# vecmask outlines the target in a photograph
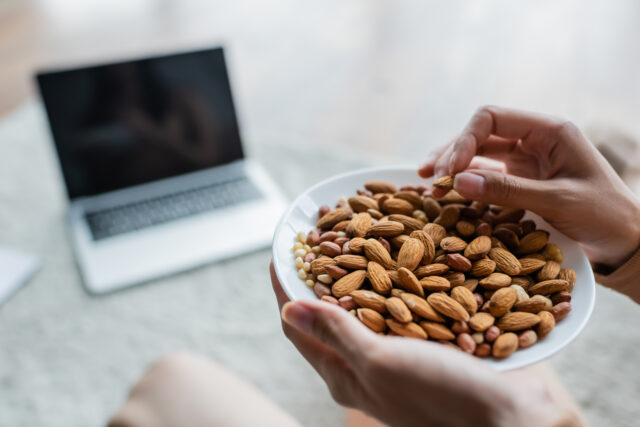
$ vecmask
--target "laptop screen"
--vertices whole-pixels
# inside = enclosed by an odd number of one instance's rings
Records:
[[[70,198],[94,195],[228,163],[244,157],[222,48],[200,51],[63,71],[40,73],[37,77]]]

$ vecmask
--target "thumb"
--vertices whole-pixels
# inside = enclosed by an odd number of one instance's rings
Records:
[[[375,336],[370,330],[363,325],[353,316],[343,309],[333,304],[320,301],[297,301],[285,303],[282,310],[282,317],[285,322],[298,329],[312,336],[331,347],[347,361],[354,361],[362,357],[363,349],[370,346]]]
[[[548,206],[556,192],[552,190],[558,185],[546,180],[535,180],[507,174],[495,171],[483,170],[469,170],[456,175],[454,181],[454,189],[463,196],[469,199],[517,208],[526,209],[539,212],[542,207]]]

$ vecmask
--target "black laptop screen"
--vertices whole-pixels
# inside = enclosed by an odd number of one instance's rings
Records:
[[[40,73],[37,77],[70,198],[93,195],[228,163],[244,157],[222,48],[63,71]]]

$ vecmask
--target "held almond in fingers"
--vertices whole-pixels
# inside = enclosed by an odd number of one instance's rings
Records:
[[[363,308],[367,308],[375,311],[381,313],[386,313],[386,298],[380,295],[375,292],[367,290],[356,290],[352,292],[351,291],[350,295],[358,306]]]
[[[463,306],[470,315],[474,315],[478,309],[476,300],[472,292],[468,289],[463,286],[459,286],[451,289],[451,297]]]
[[[491,239],[486,236],[478,236],[469,243],[464,250],[464,256],[471,260],[475,260],[479,259],[488,254],[491,249]]]
[[[378,263],[374,261],[369,261],[367,268],[368,277],[373,289],[378,293],[382,295],[386,295],[390,292],[392,288],[392,284],[391,279],[389,275],[383,266]]]
[[[417,278],[410,270],[404,267],[400,267],[397,271],[399,279],[399,286],[408,291],[418,295],[424,298],[424,291],[420,281]]]
[[[538,313],[540,319],[540,323],[538,325],[536,330],[538,338],[541,339],[548,335],[555,326],[555,319],[552,313],[548,311],[542,311]]]
[[[443,315],[462,322],[466,322],[469,318],[469,314],[462,305],[452,298],[443,293],[433,293],[427,297],[427,300],[432,307],[438,312]]]
[[[497,326],[502,330],[509,331],[518,331],[531,328],[538,324],[541,320],[540,317],[535,314],[524,312],[512,312],[506,314],[498,320]]]
[[[499,289],[491,296],[489,307],[489,312],[495,317],[499,317],[505,315],[517,301],[517,292],[513,288],[508,287]]]
[[[419,283],[424,290],[429,291],[448,291],[451,287],[451,282],[447,279],[443,277],[439,276],[428,276],[420,279]]]
[[[385,304],[387,310],[391,316],[395,318],[398,322],[405,323],[412,321],[413,317],[409,309],[404,302],[400,298],[396,297],[391,297],[386,299]]]
[[[394,319],[386,319],[386,323],[390,330],[398,335],[411,338],[423,339],[427,339],[428,337],[427,333],[417,324],[413,322],[405,323],[401,323]]]
[[[320,229],[328,229],[340,222],[346,220],[350,218],[352,214],[347,209],[338,208],[329,212],[317,220],[316,226]]]
[[[508,332],[501,335],[497,338],[493,344],[492,349],[492,353],[494,357],[499,358],[505,358],[509,356],[518,349],[518,336],[514,333]]]
[[[332,287],[332,292],[335,297],[339,298],[348,295],[355,290],[359,289],[362,285],[366,277],[366,272],[363,270],[357,270],[344,276],[334,283]]]
[[[443,176],[433,181],[433,186],[439,189],[448,190],[452,189],[453,188],[454,178],[451,176]]]
[[[520,274],[521,267],[520,263],[516,257],[512,253],[505,249],[499,248],[494,248],[489,251],[489,258],[496,262],[496,267],[506,274],[512,276]]]
[[[568,291],[569,287],[567,280],[555,279],[552,280],[546,280],[535,284],[528,288],[528,293],[532,295],[547,295],[563,291]]]
[[[370,261],[374,261],[386,268],[391,268],[392,262],[391,256],[384,246],[378,240],[374,239],[368,239],[364,246],[364,250],[365,254]]]
[[[468,322],[470,327],[474,330],[479,332],[483,332],[493,325],[496,319],[490,314],[485,312],[478,312],[473,315]]]
[[[375,332],[384,332],[386,329],[386,323],[384,317],[376,311],[366,308],[360,308],[356,309],[356,313],[359,320],[367,327]]]
[[[419,316],[431,321],[443,323],[446,320],[442,316],[435,311],[427,301],[427,300],[419,296],[409,293],[402,293],[400,297],[411,311]]]
[[[455,334],[448,328],[443,324],[430,321],[421,321],[420,326],[426,331],[428,336],[433,339],[444,340],[449,341],[455,339]]]
[[[425,251],[424,247],[421,241],[413,238],[409,238],[402,246],[399,252],[397,261],[398,263],[398,267],[404,267],[412,271],[419,265],[424,255]]]

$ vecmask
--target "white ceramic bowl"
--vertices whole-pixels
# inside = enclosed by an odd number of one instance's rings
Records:
[[[417,176],[416,167],[410,166],[396,166],[364,169],[335,176],[319,183],[307,190],[296,199],[282,217],[275,231],[273,242],[273,261],[277,275],[285,291],[291,300],[317,299],[314,293],[298,278],[294,263],[292,248],[299,231],[309,232],[315,226],[318,208],[323,205],[333,206],[342,197],[349,197],[367,181],[378,180],[386,181],[398,186],[409,185],[429,184],[430,180],[423,180]],[[535,214],[527,213],[526,217],[534,220],[540,228],[550,232],[550,241],[559,245],[564,254],[563,266],[576,270],[578,281],[572,293],[572,311],[563,321],[559,322],[550,334],[530,348],[518,351],[504,360],[485,359],[487,363],[497,370],[504,371],[523,367],[540,361],[552,355],[570,343],[585,326],[592,312],[595,298],[595,282],[588,260],[579,245],[556,230]]]

